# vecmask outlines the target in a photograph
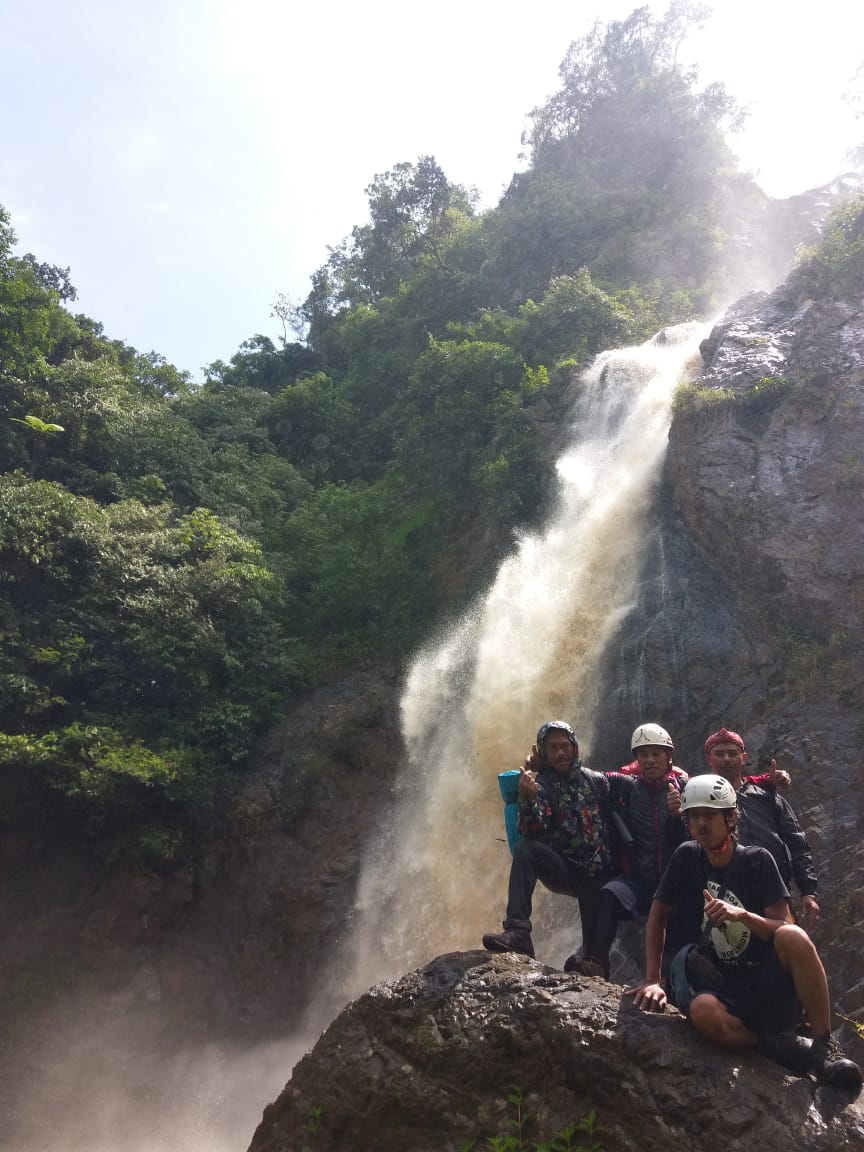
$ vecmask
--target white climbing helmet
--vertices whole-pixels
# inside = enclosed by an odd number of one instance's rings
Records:
[[[631,740],[631,751],[635,753],[637,748],[649,746],[660,746],[668,749],[670,753],[674,751],[674,745],[671,737],[667,731],[658,724],[647,723],[641,725],[634,730]]]
[[[736,808],[737,800],[735,790],[725,778],[715,775],[705,774],[693,777],[686,783],[682,796],[682,811],[685,812],[692,808],[702,807],[722,809]]]

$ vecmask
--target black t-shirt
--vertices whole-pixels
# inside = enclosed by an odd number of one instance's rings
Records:
[[[790,896],[770,853],[761,847],[736,845],[732,859],[725,869],[716,869],[709,863],[706,852],[693,840],[684,843],[674,853],[655,893],[655,899],[672,907],[667,929],[664,962],[686,944],[698,942],[706,924],[703,890],[707,888],[716,897],[725,883],[728,887],[723,900],[762,916],[767,906]],[[746,976],[757,968],[768,945],[759,939],[741,922],[731,922],[711,930],[711,942],[718,965],[730,980]]]

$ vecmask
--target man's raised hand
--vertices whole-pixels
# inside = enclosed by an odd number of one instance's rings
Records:
[[[670,781],[668,785],[667,796],[667,805],[670,815],[675,816],[680,816],[682,811],[682,805],[680,793],[672,782]]]
[[[535,799],[538,792],[538,787],[534,772],[530,769],[531,758],[529,757],[520,768],[519,793],[529,799]]]

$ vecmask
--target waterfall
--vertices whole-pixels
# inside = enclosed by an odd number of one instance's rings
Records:
[[[697,345],[706,332],[704,325],[689,324],[665,330],[640,347],[602,353],[581,378],[578,398],[569,417],[570,444],[557,462],[560,492],[544,530],[520,536],[489,590],[448,630],[417,655],[407,677],[401,705],[406,757],[396,784],[394,802],[374,834],[361,875],[355,909],[333,984],[343,1002],[379,980],[398,976],[443,952],[479,948],[483,932],[498,930],[504,912],[510,856],[503,838],[503,810],[495,774],[520,765],[541,722],[558,716],[574,724],[584,759],[590,752],[596,718],[603,705],[597,673],[605,646],[634,600],[639,559],[652,532],[652,498],[667,443],[671,394],[677,382],[701,366]],[[559,966],[578,941],[576,902],[549,896],[534,921],[537,958]],[[652,717],[633,716],[633,724]]]

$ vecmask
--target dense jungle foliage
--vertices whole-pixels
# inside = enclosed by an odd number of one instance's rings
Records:
[[[363,657],[406,657],[442,605],[439,558],[457,541],[479,566],[493,548],[507,549],[512,527],[537,517],[548,485],[535,408],[597,350],[642,339],[666,323],[706,313],[725,289],[731,236],[765,199],[737,167],[723,136],[737,112],[720,85],[698,90],[696,75],[675,63],[679,42],[699,12],[677,3],[659,20],[644,8],[573,43],[562,66],[560,90],[528,118],[527,163],[495,209],[480,214],[473,191],[450,183],[432,156],[398,165],[369,184],[369,220],[331,251],[304,304],[276,303],[287,329],[280,346],[259,334],[195,385],[156,354],[141,355],[74,311],[69,272],[16,255],[9,215],[0,216],[0,755],[4,821],[87,838],[108,857],[131,855],[154,864],[182,858],[194,842],[193,826],[223,814],[255,740],[297,690]]]

